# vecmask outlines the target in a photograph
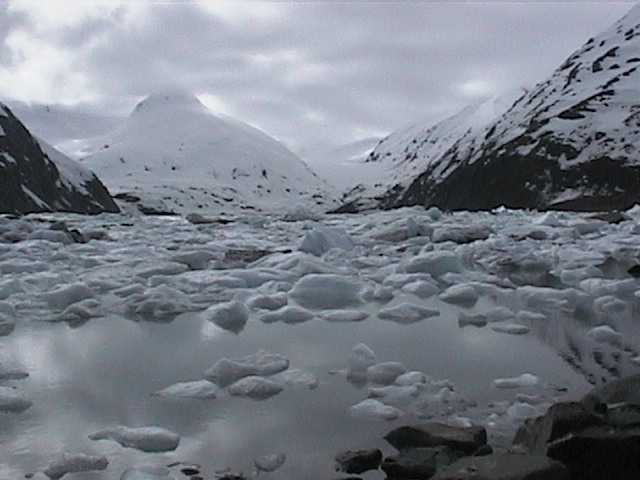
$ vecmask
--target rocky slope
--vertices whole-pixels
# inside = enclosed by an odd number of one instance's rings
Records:
[[[283,145],[256,128],[227,117],[216,116],[190,94],[178,90],[151,95],[139,103],[124,123],[110,134],[93,139],[91,147],[87,147],[92,153],[81,161],[95,171],[115,193],[141,199],[141,204],[153,204],[158,208],[176,212],[249,210],[256,211],[280,211],[299,206],[327,210],[335,205],[335,194],[328,185],[313,173],[305,163]]]
[[[47,144],[34,138],[24,125],[16,118],[8,107],[0,103],[0,213],[20,213],[58,211],[93,214],[104,212],[115,212],[120,211],[105,187],[93,173],[68,158]]]
[[[574,53],[547,79],[519,98],[501,115],[479,128],[461,129],[454,118],[426,131],[413,130],[392,135],[396,140],[386,152],[380,144],[372,158],[405,156],[402,162],[395,161],[396,177],[412,173],[412,178],[406,184],[396,178],[373,196],[374,206],[386,208],[410,205],[434,205],[448,209],[490,209],[503,205],[515,208],[592,210],[624,209],[640,201],[640,31],[640,6],[635,6],[628,14],[606,31],[588,41]],[[347,197],[341,211],[356,210],[365,202]],[[459,122],[473,113],[461,112]],[[356,192],[356,197],[367,197],[365,192]]]
[[[501,117],[476,135],[461,138],[437,161],[429,165],[394,204],[429,204],[451,209],[487,209],[501,206],[547,209],[602,210],[626,208],[640,201],[640,71],[640,6],[635,6],[628,14],[603,33],[589,40],[573,54],[546,80],[520,99]]]
[[[472,104],[459,112],[433,125],[419,122],[397,131],[380,141],[366,159],[366,165],[369,169],[374,168],[377,175],[366,179],[346,193],[342,198],[343,204],[342,211],[355,211],[369,208],[390,207],[401,198],[413,181],[418,176],[430,165],[437,163],[460,138],[470,138],[483,129],[486,125],[500,116],[509,108],[516,99],[524,94],[524,90],[517,89],[495,97]]]

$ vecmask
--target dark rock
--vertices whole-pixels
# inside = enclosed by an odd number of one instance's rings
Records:
[[[514,445],[520,445],[531,453],[546,454],[547,444],[556,439],[564,436],[571,432],[603,423],[601,419],[590,411],[581,402],[569,402],[552,405],[543,416],[526,420],[525,424],[517,431],[514,441]]]
[[[382,462],[381,469],[386,473],[388,478],[408,480],[429,478],[434,475],[437,471],[451,464],[462,457],[463,454],[448,447],[424,447],[418,448],[402,449],[398,455],[388,457]]]
[[[336,455],[335,460],[339,470],[348,473],[352,473],[359,474],[371,470],[377,470],[382,462],[382,452],[378,449],[362,449],[360,450],[347,450]]]
[[[621,428],[640,426],[640,406],[629,404],[622,404],[608,409],[604,418],[606,423],[611,426]]]
[[[447,446],[467,454],[471,454],[487,443],[487,437],[486,430],[481,427],[454,427],[439,423],[433,423],[410,426],[404,426],[393,430],[385,436],[386,441],[399,450],[410,448],[423,447],[428,447]]]
[[[623,213],[619,211],[611,211],[607,212],[602,212],[591,215],[587,218],[594,220],[600,220],[612,224],[616,224],[620,223],[624,221],[630,220],[630,217]]]
[[[181,473],[188,476],[198,475],[200,473],[199,470],[191,467],[186,467],[181,469]]]
[[[572,478],[584,480],[635,479],[640,477],[640,428],[619,429],[604,425],[587,428],[579,432],[568,435],[553,442],[549,445],[547,453],[549,457],[560,461],[566,465],[571,472]]]
[[[473,456],[484,456],[493,454],[494,452],[493,448],[489,445],[487,444],[482,446],[477,450],[473,453]]]
[[[640,278],[640,265],[635,265],[629,269],[628,272],[629,274],[635,278]]]
[[[640,374],[614,380],[600,387],[594,389],[584,397],[582,401],[586,408],[599,413],[604,413],[609,405],[621,403],[625,403],[635,405],[640,405]]]
[[[507,453],[478,457],[470,457],[459,460],[434,476],[432,480],[567,480],[571,478],[567,469],[560,463],[544,456]]]
[[[21,214],[36,212],[62,211],[85,214],[95,214],[103,212],[118,213],[119,209],[106,188],[97,177],[48,145],[35,139],[27,129],[13,114],[9,108],[0,103],[0,129],[4,134],[0,135],[0,212]],[[83,185],[73,184],[64,172],[71,168],[83,172],[84,176]]]
[[[253,262],[265,256],[272,254],[273,252],[268,250],[254,249],[229,249],[225,251],[224,261],[229,262],[236,262],[248,264]]]

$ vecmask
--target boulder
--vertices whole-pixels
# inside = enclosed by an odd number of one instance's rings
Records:
[[[340,471],[351,474],[360,474],[370,470],[377,470],[381,464],[383,456],[381,451],[378,449],[361,449],[359,450],[346,450],[336,455],[335,460],[337,464],[337,469]]]
[[[468,427],[456,427],[447,425],[440,423],[433,422],[419,425],[408,426],[404,426],[394,429],[385,436],[385,440],[397,449],[402,450],[410,448],[447,446],[460,451],[466,454],[471,454],[487,443],[487,434],[485,428],[476,426]]]
[[[429,448],[422,447],[402,450],[398,455],[387,457],[382,463],[381,467],[389,479],[424,479],[429,478],[434,475],[437,471],[451,464],[463,456],[461,452],[448,447],[439,447]]]
[[[525,455],[510,453],[503,453],[477,457],[470,457],[464,458],[454,463],[434,476],[432,480],[567,480],[571,478],[567,469],[560,463],[541,455]]]

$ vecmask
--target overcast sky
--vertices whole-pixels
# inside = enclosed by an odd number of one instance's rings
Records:
[[[299,2],[97,0],[0,0],[0,97],[34,102],[100,105],[105,111],[126,113],[140,97],[156,90],[177,86],[197,93],[212,108],[260,127],[298,151],[384,134],[417,119],[436,120],[482,98],[513,88],[531,85],[544,78],[581,44],[625,14],[634,2],[489,2],[351,1]]]

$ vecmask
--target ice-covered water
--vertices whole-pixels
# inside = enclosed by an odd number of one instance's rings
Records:
[[[68,474],[71,479],[117,479],[126,469],[140,465],[166,465],[178,461],[202,464],[205,473],[227,468],[252,472],[255,458],[284,453],[287,461],[275,473],[260,473],[265,478],[331,479],[332,458],[339,449],[378,446],[389,450],[380,437],[394,426],[433,417],[456,424],[478,423],[487,427],[494,444],[507,444],[515,426],[557,398],[578,398],[594,383],[638,371],[640,282],[627,272],[639,258],[634,218],[615,225],[585,219],[583,215],[510,212],[437,216],[417,208],[395,211],[294,222],[248,217],[227,225],[193,225],[179,218],[153,218],[52,216],[96,239],[84,244],[64,242],[62,236],[46,234],[51,224],[33,218],[0,220],[0,366],[0,446],[0,478],[14,478],[45,469],[64,452],[108,457],[106,471]],[[181,436],[176,450],[150,453],[109,440],[90,440],[90,434],[117,427],[160,427]],[[248,374],[241,385],[207,385],[204,373],[225,357]],[[318,230],[326,237],[339,230],[341,239],[319,257],[297,251],[306,234]],[[373,367],[347,372],[353,347],[362,342],[374,352]],[[429,235],[436,229],[455,229],[456,242],[433,243]],[[379,406],[397,409],[399,419],[383,420]],[[179,395],[156,395],[165,388],[186,382]],[[26,409],[17,407],[15,396],[32,403]],[[486,238],[472,242],[485,227],[490,232]],[[509,334],[515,324],[528,327],[517,334]],[[263,251],[275,252],[251,263]],[[184,398],[198,391],[206,398]],[[263,350],[279,356],[253,355]]]

